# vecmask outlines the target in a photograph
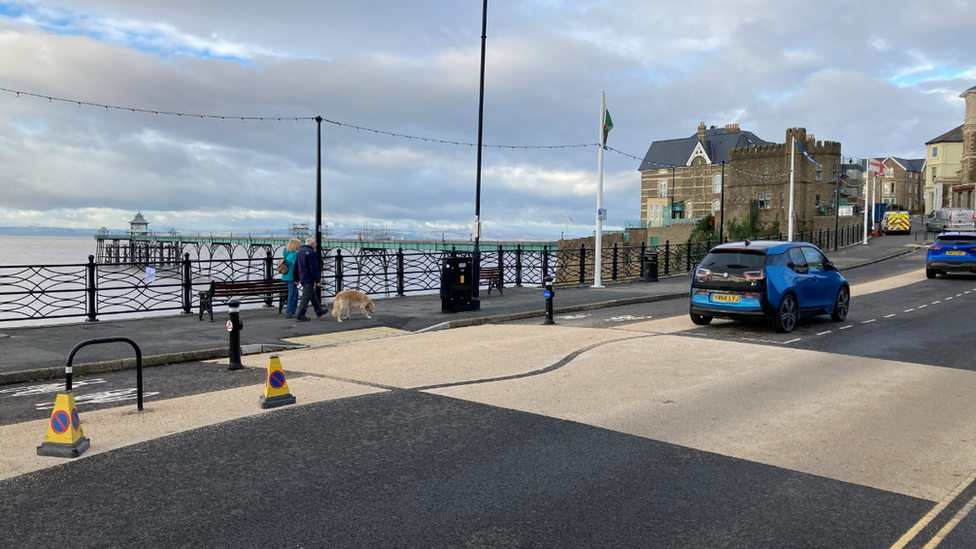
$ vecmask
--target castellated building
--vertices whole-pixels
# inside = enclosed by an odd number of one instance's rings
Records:
[[[701,122],[696,134],[688,138],[653,142],[641,165],[641,219],[644,226],[653,227],[666,226],[681,220],[697,220],[710,215],[722,218],[722,188],[724,183],[724,221],[726,225],[734,219],[742,223],[755,214],[758,227],[771,228],[778,220],[783,234],[788,226],[791,149],[793,136],[819,166],[804,156],[798,146],[795,150],[794,198],[795,230],[833,229],[835,225],[835,194],[840,193],[839,206],[847,206],[851,189],[846,189],[841,167],[841,146],[840,142],[818,141],[803,128],[786,129],[784,143],[768,142],[734,124],[719,128],[708,128]],[[856,224],[863,220],[855,215],[840,217],[840,227]]]
[[[834,195],[840,190],[840,205],[846,205],[844,191],[840,184],[841,142],[816,141],[813,134],[808,135],[805,128],[791,128],[786,130],[784,143],[780,143],[736,148],[729,153],[729,164],[731,168],[725,198],[725,221],[732,219],[744,220],[754,213],[757,217],[757,226],[768,227],[779,221],[782,232],[786,232],[788,221],[791,160],[791,149],[793,149],[794,227],[796,231],[834,228]],[[806,158],[798,147],[793,147],[793,138],[819,165]],[[857,223],[857,217],[845,217],[843,226]]]

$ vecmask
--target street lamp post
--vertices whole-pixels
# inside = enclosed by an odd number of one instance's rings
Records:
[[[720,214],[719,237],[719,244],[723,243],[724,229],[724,200],[725,178],[725,165],[726,163],[723,159],[722,164],[722,168],[721,183],[720,192],[721,190],[720,199]]]
[[[480,310],[479,288],[481,256],[479,247],[481,228],[480,214],[483,141],[483,125],[485,78],[488,0],[483,1],[483,14],[481,44],[479,109],[476,190],[475,218],[473,229],[474,233],[472,301],[472,310]]]
[[[836,187],[835,190],[835,221],[834,244],[834,251],[838,251],[838,235],[837,235],[839,228],[839,185],[840,179],[837,173],[837,166],[835,163],[832,170],[834,175]]]

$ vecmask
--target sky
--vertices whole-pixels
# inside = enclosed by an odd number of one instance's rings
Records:
[[[0,0],[0,147],[0,149],[0,226],[125,229],[138,210],[150,221],[150,230],[237,231],[286,229],[294,223],[315,224],[317,116],[321,116],[322,217],[338,233],[364,225],[428,236],[470,235],[476,209],[482,0],[315,2],[299,1],[99,0],[64,1]],[[655,0],[511,0],[488,2],[480,208],[484,240],[545,240],[592,235],[596,224],[601,91],[613,118],[603,169],[604,230],[618,229],[640,217],[640,161],[653,141],[693,136],[700,122],[721,127],[732,122],[768,141],[784,142],[786,128],[802,126],[821,140],[841,141],[844,156],[925,157],[925,142],[963,123],[964,103],[959,94],[976,84],[976,57],[973,53],[976,0],[853,1],[713,0],[682,2]]]

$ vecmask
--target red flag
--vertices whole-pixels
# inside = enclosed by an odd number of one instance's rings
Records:
[[[885,171],[885,167],[883,163],[879,161],[873,159],[869,159],[869,165],[868,170],[871,177],[878,177],[883,176]]]

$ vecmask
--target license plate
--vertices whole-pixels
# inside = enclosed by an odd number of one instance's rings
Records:
[[[713,302],[739,303],[740,299],[740,295],[718,294],[713,294],[712,298]]]
[[[949,251],[948,250],[947,255],[952,256],[964,256],[966,252],[960,251]]]

